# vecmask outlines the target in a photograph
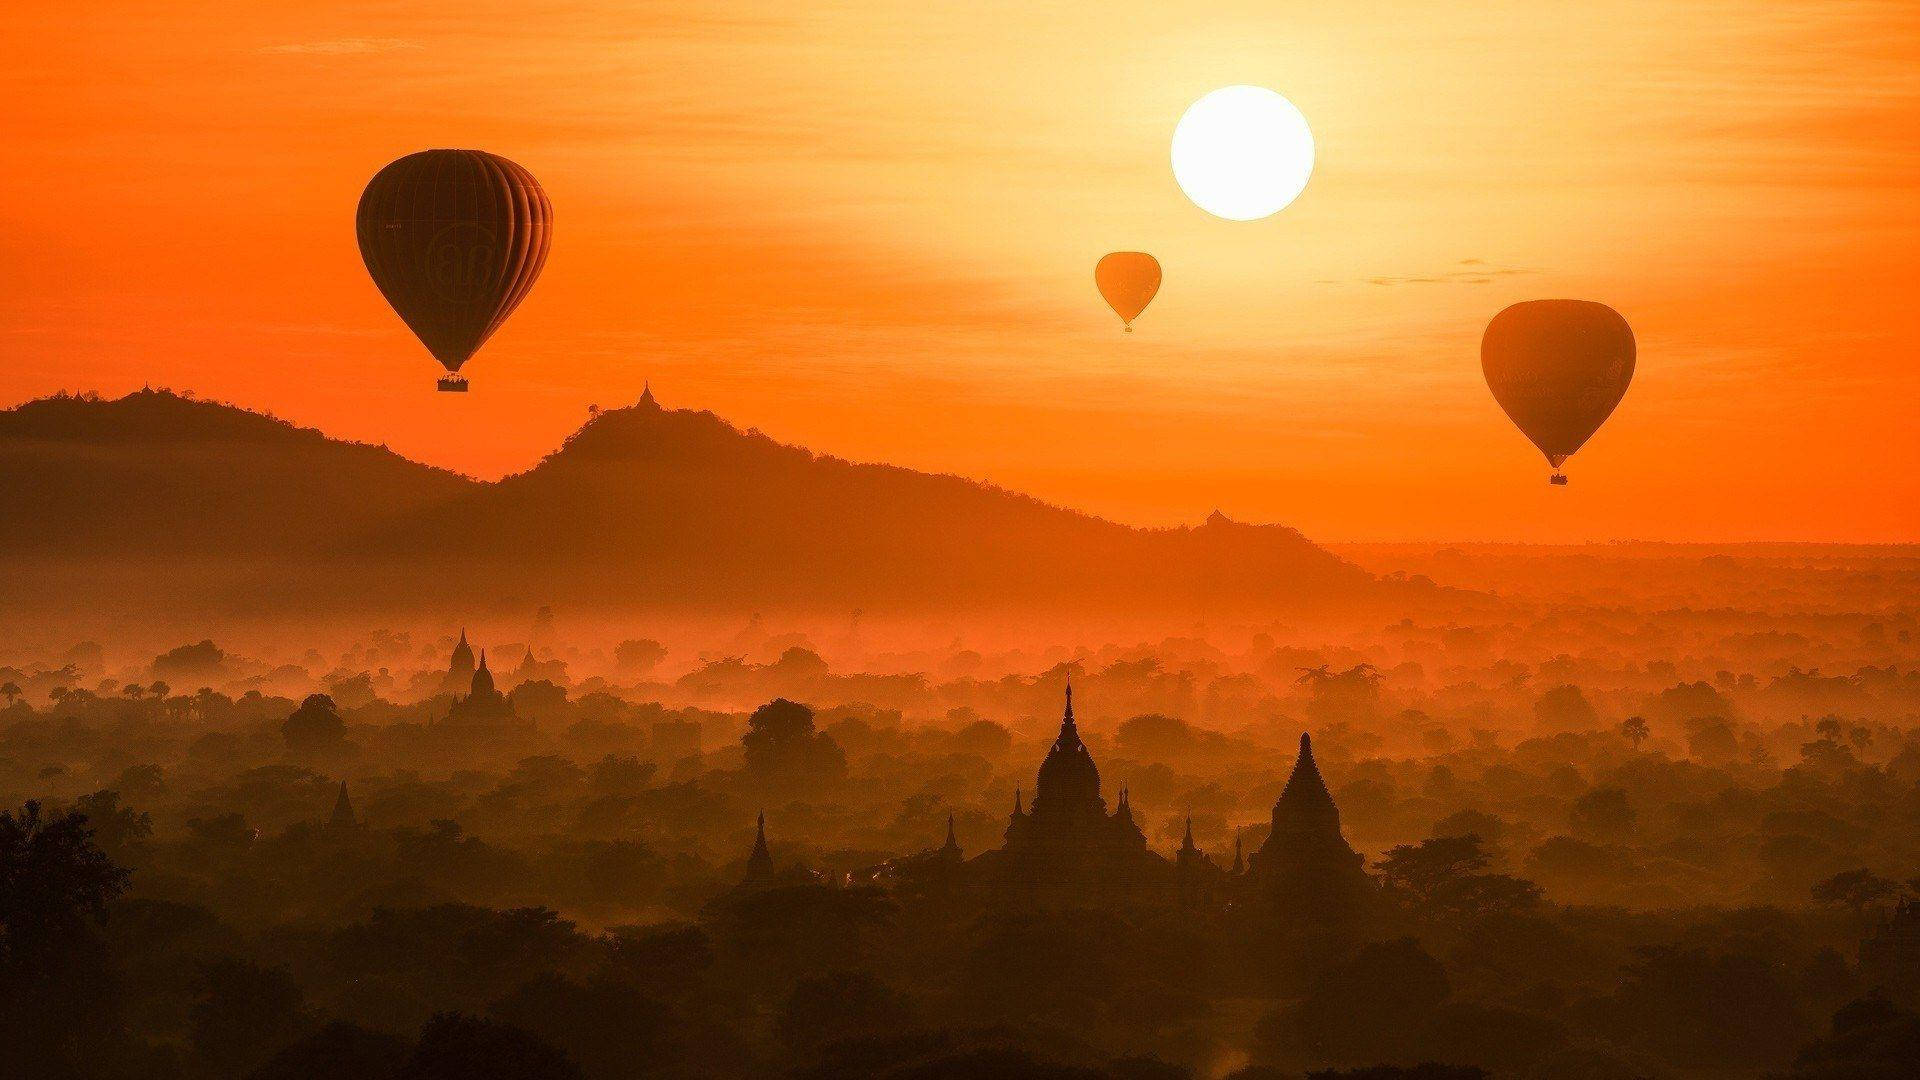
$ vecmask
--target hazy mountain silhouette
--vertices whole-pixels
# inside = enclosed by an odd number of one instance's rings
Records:
[[[1373,579],[1287,528],[1236,524],[1217,514],[1197,528],[1138,530],[963,478],[844,461],[739,430],[710,413],[664,409],[651,402],[600,413],[531,470],[486,484],[406,460],[382,448],[342,442],[240,409],[145,391],[114,402],[46,399],[0,414],[0,494],[18,507],[47,507],[56,525],[28,543],[6,541],[14,556],[61,553],[135,560],[179,553],[244,556],[255,563],[255,589],[371,593],[427,601],[506,595],[616,607],[869,608],[988,609],[1063,604],[1086,610],[1261,608],[1354,593]]]
[[[0,549],[10,555],[41,553],[79,557],[130,558],[182,556],[276,558],[325,549],[346,536],[362,534],[403,511],[449,499],[475,483],[456,474],[413,462],[383,448],[342,441],[258,413],[145,389],[115,401],[61,396],[37,400],[0,413],[0,503],[19,515],[23,527],[5,530]]]

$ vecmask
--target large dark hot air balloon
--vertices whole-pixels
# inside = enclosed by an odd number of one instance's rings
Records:
[[[1139,316],[1156,294],[1162,279],[1160,264],[1152,255],[1140,252],[1112,252],[1098,260],[1095,271],[1096,285],[1109,306],[1122,318],[1124,328],[1131,333],[1131,321]]]
[[[1635,367],[1636,349],[1632,331],[1622,316],[1606,305],[1588,301],[1555,299],[1523,302],[1502,310],[1488,325],[1482,343],[1483,372],[1494,397],[1516,426],[1535,444],[1555,470],[1550,482],[1564,486],[1567,478],[1557,470],[1610,416],[1628,388]]]
[[[411,154],[387,165],[368,183],[359,203],[356,222],[360,249],[367,269],[388,302],[449,373],[438,382],[441,391],[467,391],[467,382],[457,372],[518,307],[540,272],[550,245],[552,211],[548,198],[530,172],[507,159],[478,150],[438,149]]]

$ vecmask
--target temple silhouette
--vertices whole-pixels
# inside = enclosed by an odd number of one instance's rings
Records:
[[[476,665],[473,651],[463,630],[452,655],[450,667],[443,685],[464,686],[467,692],[455,698],[443,723],[461,728],[501,730],[532,727],[531,722],[518,716],[507,696],[499,690],[488,665],[485,650],[481,649]]]
[[[467,638],[464,627],[451,654],[449,669],[441,683],[441,693],[457,695],[468,691],[475,675],[476,665],[475,653]]]
[[[1372,882],[1364,870],[1364,858],[1347,843],[1341,830],[1339,811],[1313,759],[1310,737],[1303,732],[1294,769],[1272,812],[1270,835],[1252,855],[1248,871],[1266,900],[1276,905],[1289,918],[1335,923],[1359,914],[1374,892]]]
[[[1060,731],[1041,765],[1030,809],[1023,806],[1018,790],[1002,848],[981,855],[966,865],[978,880],[1039,902],[1076,900],[1090,889],[1126,892],[1164,888],[1170,881],[1171,864],[1149,849],[1145,835],[1135,821],[1126,791],[1122,789],[1111,814],[1102,795],[1099,771],[1077,730],[1069,685]]]
[[[1134,814],[1129,792],[1122,787],[1111,812],[1102,794],[1099,770],[1078,730],[1069,685],[1059,732],[1041,764],[1030,804],[1018,789],[1001,846],[968,859],[957,841],[950,814],[944,845],[888,861],[855,877],[913,897],[968,897],[989,905],[1023,907],[1077,907],[1142,903],[1265,908],[1301,928],[1336,930],[1367,915],[1376,894],[1374,882],[1342,832],[1338,809],[1313,757],[1310,737],[1305,734],[1287,784],[1273,807],[1271,832],[1250,858],[1244,858],[1237,835],[1233,863],[1225,869],[1195,844],[1189,818],[1181,846],[1170,858],[1152,850]],[[741,889],[766,888],[773,880],[763,812]]]

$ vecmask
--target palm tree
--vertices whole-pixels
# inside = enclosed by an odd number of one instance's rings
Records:
[[[1636,752],[1640,747],[1642,742],[1650,736],[1650,726],[1644,717],[1636,715],[1629,717],[1622,722],[1618,731],[1631,742]]]
[[[0,694],[5,696],[10,707],[15,700],[22,692],[22,688],[14,681],[8,681],[0,685]]]

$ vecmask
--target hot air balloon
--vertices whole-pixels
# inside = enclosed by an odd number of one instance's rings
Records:
[[[1131,333],[1131,322],[1140,315],[1156,294],[1162,279],[1160,264],[1152,255],[1140,252],[1113,252],[1102,257],[1096,265],[1095,274],[1096,285],[1109,306],[1122,318],[1125,330]]]
[[[1625,319],[1607,305],[1588,301],[1555,299],[1523,302],[1502,310],[1488,325],[1482,343],[1483,372],[1494,397],[1520,431],[1536,445],[1555,471],[1549,482],[1558,486],[1567,483],[1559,467],[1593,435],[1615,408],[1628,388],[1635,366],[1635,339]]]
[[[530,290],[544,263],[550,244],[552,213],[550,201],[530,172],[505,158],[478,150],[436,149],[411,154],[387,165],[370,181],[359,202],[356,225],[360,249],[369,274],[392,307],[449,373],[437,383],[441,391],[465,392],[469,387],[458,371],[504,322]]]

